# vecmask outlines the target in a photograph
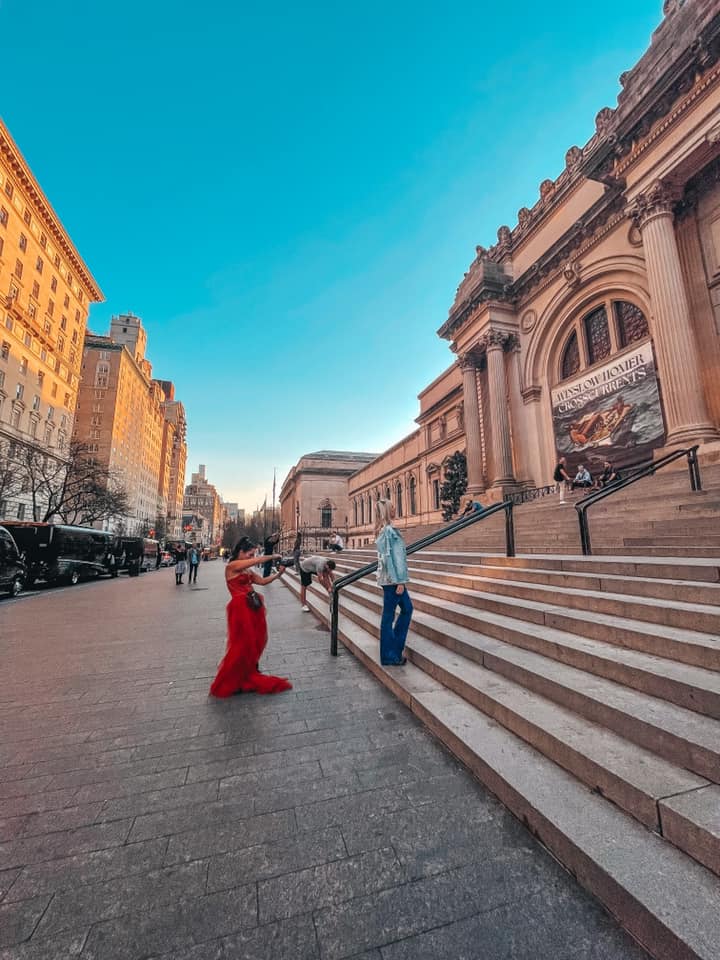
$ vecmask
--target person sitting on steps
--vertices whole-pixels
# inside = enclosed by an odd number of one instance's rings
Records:
[[[572,482],[572,489],[581,488],[588,488],[592,487],[593,483],[591,475],[587,469],[585,468],[583,464],[579,464],[576,475]]]

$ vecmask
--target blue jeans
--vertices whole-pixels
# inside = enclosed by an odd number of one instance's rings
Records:
[[[404,647],[413,611],[413,606],[406,587],[401,594],[396,594],[396,585],[383,586],[383,609],[380,630],[380,658],[382,664],[399,663],[402,659]],[[400,612],[393,627],[395,612],[399,606]]]

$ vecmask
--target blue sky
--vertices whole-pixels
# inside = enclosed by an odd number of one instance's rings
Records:
[[[380,452],[414,428],[418,392],[453,361],[447,344],[436,336],[477,243],[493,244],[499,224],[515,225],[518,207],[534,205],[541,180],[559,175],[568,146],[588,141],[598,109],[616,102],[619,75],[641,57],[662,14],[660,0],[494,4],[367,0],[360,4],[214,1],[188,2],[58,3],[0,0],[0,31],[4,39],[2,116],[108,299],[91,310],[91,330],[106,333],[111,315],[130,310],[144,318],[155,376],[174,380],[190,420],[188,474],[202,461],[224,497],[250,509],[270,494],[275,466],[279,483],[302,453],[323,448]]]

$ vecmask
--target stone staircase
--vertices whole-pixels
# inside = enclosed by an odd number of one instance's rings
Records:
[[[410,589],[415,611],[406,650],[409,662],[404,668],[383,668],[377,656],[381,593],[372,575],[341,591],[340,638],[528,827],[583,884],[592,891],[653,956],[667,960],[719,960],[720,946],[720,556],[661,556],[671,545],[651,543],[640,557],[641,543],[623,556],[580,556],[547,550],[511,557],[446,542],[410,557]],[[700,538],[706,551],[708,523],[720,513],[720,496],[682,492],[667,484],[643,501],[664,515],[656,523],[674,522],[672,536]],[[375,559],[373,550],[344,552],[337,558],[340,575]],[[308,591],[309,604],[324,623],[330,621],[327,594],[315,586]],[[537,516],[576,513],[555,503],[528,505]],[[606,527],[623,537],[616,516],[608,515]],[[638,539],[635,529],[625,529],[624,539]],[[288,587],[298,592],[297,579],[288,577]],[[601,531],[599,506],[593,530]],[[628,496],[631,512],[639,502]]]
[[[691,492],[685,461],[679,461],[672,470],[667,468],[592,506],[588,511],[593,553],[599,555],[641,556],[651,553],[656,556],[720,556],[720,463],[702,464],[703,491]],[[551,553],[572,554],[581,553],[577,513],[573,506],[583,495],[579,492],[569,495],[567,505],[559,506],[557,494],[518,506],[514,510],[516,549],[518,553]],[[503,552],[505,548],[504,517],[499,514],[446,540],[444,549],[492,552]],[[408,543],[436,530],[438,526],[414,527],[404,535]]]

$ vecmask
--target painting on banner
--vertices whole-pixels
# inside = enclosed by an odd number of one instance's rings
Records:
[[[593,473],[607,459],[617,466],[652,458],[653,450],[664,445],[665,431],[652,346],[649,340],[605,364],[560,385],[551,391],[553,427],[558,456],[566,456],[573,470],[582,461]]]

